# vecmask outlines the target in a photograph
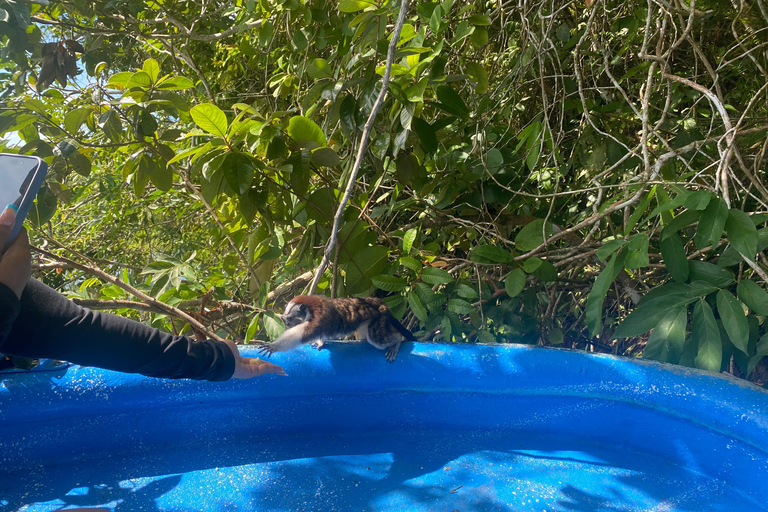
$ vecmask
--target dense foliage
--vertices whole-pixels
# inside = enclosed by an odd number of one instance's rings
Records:
[[[379,294],[407,325],[427,338],[457,341],[544,343],[609,351],[748,376],[768,351],[768,260],[768,189],[765,182],[768,141],[768,6],[761,0],[733,5],[716,1],[454,2],[411,3],[399,40],[386,100],[377,116],[329,269],[320,281],[319,294]],[[179,332],[191,328],[246,342],[276,336],[283,328],[275,314],[290,296],[305,290],[320,259],[372,105],[381,88],[387,47],[400,4],[389,0],[236,0],[54,1],[46,5],[2,0],[0,15],[4,77],[0,121],[10,151],[41,155],[52,169],[30,221],[44,279],[90,307],[115,310]]]

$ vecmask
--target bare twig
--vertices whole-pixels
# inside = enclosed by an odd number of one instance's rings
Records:
[[[391,70],[397,46],[408,9],[410,0],[401,0],[400,11],[390,41],[384,73],[382,79],[381,89],[373,106],[362,133],[354,166],[348,178],[347,187],[336,212],[331,233],[325,248],[322,260],[315,273],[309,292],[310,294],[314,293],[321,278],[329,264],[330,258],[337,240],[341,219],[356,183],[356,178],[361,166],[371,131],[379,109],[383,103],[388,90]]]

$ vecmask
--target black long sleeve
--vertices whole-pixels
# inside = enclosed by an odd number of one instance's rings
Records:
[[[235,367],[235,356],[225,343],[214,340],[196,341],[188,337],[167,334],[135,321],[109,314],[97,312],[78,306],[39,281],[30,279],[19,302],[11,290],[0,284],[0,353],[22,357],[58,359],[86,366],[92,366],[129,373],[138,373],[153,377],[222,381],[232,377]],[[4,337],[9,322],[13,323],[9,333]],[[16,300],[16,310],[12,302],[8,293]],[[14,322],[14,311],[18,312]]]
[[[0,283],[0,346],[4,343],[7,338],[16,319],[19,313],[20,307],[20,301],[14,292],[4,284]]]

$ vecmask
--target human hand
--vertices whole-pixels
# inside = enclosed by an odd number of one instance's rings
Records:
[[[23,227],[15,241],[4,254],[0,254],[0,282],[9,287],[20,298],[25,287],[30,278],[31,272],[31,256],[28,237],[25,229]],[[0,215],[0,250],[4,247],[9,237],[15,221],[15,209],[7,207]]]
[[[282,367],[266,361],[257,358],[241,357],[236,344],[230,340],[224,340],[226,344],[230,347],[235,357],[235,370],[232,376],[235,379],[246,379],[259,376],[266,374],[273,374],[285,376],[288,375]]]

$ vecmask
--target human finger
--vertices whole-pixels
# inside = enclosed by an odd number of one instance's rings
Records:
[[[258,369],[259,375],[268,374],[275,374],[284,376],[288,376],[287,372],[280,366],[270,362],[259,359],[252,360],[254,359],[249,358],[253,362],[249,363],[254,366]]]
[[[245,379],[260,376],[266,374],[272,374],[284,376],[288,375],[282,367],[266,361],[256,358],[240,358],[237,362],[233,378]]]
[[[4,248],[12,230],[15,221],[16,211],[15,205],[8,205],[0,215],[0,252]]]
[[[23,226],[14,241],[5,253],[5,258],[11,258],[30,259],[30,249],[28,235],[26,230]]]

